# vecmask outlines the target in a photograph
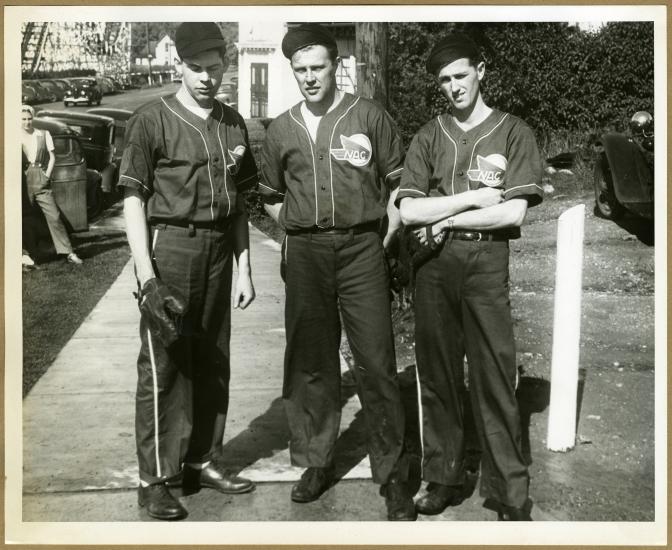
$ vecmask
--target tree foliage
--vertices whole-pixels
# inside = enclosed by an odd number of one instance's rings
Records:
[[[390,82],[389,111],[397,121],[406,141],[429,119],[448,108],[446,100],[440,94],[433,78],[425,72],[425,61],[432,46],[451,29],[467,32],[481,48],[486,62],[486,73],[483,83],[484,98],[489,105],[521,117],[535,129],[542,146],[558,135],[584,136],[607,128],[621,129],[635,111],[646,110],[653,113],[653,24],[649,22],[610,22],[597,32],[585,32],[565,23],[396,23],[390,25],[390,74],[395,76]]]
[[[174,41],[176,29],[181,23],[177,22],[134,22],[131,26],[131,58],[147,58],[147,46],[149,42],[150,54],[157,42],[166,35],[169,35]],[[230,22],[220,22],[218,24],[227,43],[227,55],[230,64],[236,65],[238,53],[234,43],[237,41],[238,31],[238,24]]]

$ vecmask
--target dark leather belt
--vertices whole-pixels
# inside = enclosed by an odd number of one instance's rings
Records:
[[[507,233],[499,232],[475,231],[470,231],[454,230],[447,233],[447,239],[454,239],[470,241],[504,241],[509,240],[509,236]]]
[[[360,234],[368,232],[378,232],[380,226],[378,221],[373,221],[356,225],[349,228],[336,228],[332,227],[328,228],[323,228],[315,226],[309,228],[293,229],[289,229],[285,232],[290,235],[313,234],[335,234],[339,235],[352,234]]]
[[[223,232],[228,230],[231,225],[231,218],[226,218],[225,220],[221,220],[214,222],[183,222],[179,221],[163,222],[159,222],[155,221],[151,223],[152,228],[164,229],[167,228],[172,227],[188,229],[193,231],[198,230],[210,230]]]

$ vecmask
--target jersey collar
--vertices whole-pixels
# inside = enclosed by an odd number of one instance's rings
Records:
[[[449,113],[442,114],[440,117],[441,121],[451,134],[456,136],[480,134],[484,132],[486,133],[494,127],[499,121],[504,113],[492,107],[492,112],[479,124],[469,130],[465,131],[456,123],[454,117]]]
[[[177,111],[182,116],[190,122],[198,127],[202,127],[204,123],[211,119],[218,121],[222,119],[223,113],[222,115],[223,109],[221,104],[218,100],[214,100],[213,108],[207,119],[202,119],[188,109],[177,99],[176,94],[172,94],[163,98],[169,106]]]
[[[330,118],[339,116],[349,108],[356,99],[353,95],[345,91],[341,100],[335,108],[323,115],[321,120],[330,119]],[[292,115],[299,120],[305,125],[306,123],[302,115],[302,111],[301,107],[305,102],[305,100],[300,102],[291,108]]]

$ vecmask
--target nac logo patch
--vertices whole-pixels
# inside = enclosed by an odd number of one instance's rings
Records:
[[[368,137],[363,134],[355,134],[349,137],[342,135],[340,137],[342,148],[330,150],[332,156],[337,160],[346,160],[352,165],[358,167],[366,166],[370,161],[372,154],[372,146]]]
[[[487,186],[492,187],[496,187],[502,184],[507,166],[507,160],[502,154],[492,154],[485,157],[477,154],[477,161],[478,169],[472,169],[467,171],[467,175],[471,181],[476,181],[481,182]]]
[[[235,176],[238,172],[244,156],[246,149],[245,145],[239,145],[234,148],[234,151],[228,150],[228,152],[231,162],[227,164],[227,169],[231,174]]]

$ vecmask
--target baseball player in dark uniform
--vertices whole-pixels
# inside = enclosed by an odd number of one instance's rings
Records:
[[[480,493],[501,520],[530,520],[529,478],[521,447],[521,429],[515,393],[516,374],[515,351],[509,297],[509,239],[517,238],[528,207],[541,202],[541,160],[532,130],[521,119],[486,106],[479,87],[486,69],[475,44],[464,34],[452,34],[434,46],[427,61],[427,71],[435,76],[450,105],[450,112],[428,122],[414,137],[407,153],[397,199],[404,224],[424,228],[416,231],[422,241],[443,245],[417,272],[415,294],[417,366],[420,378],[423,419],[423,478],[429,482],[428,492],[415,503],[417,511],[424,514],[437,514],[463,500],[462,489],[465,479],[464,411],[461,405],[464,389],[463,362],[465,352],[468,359],[469,392],[482,451]]]
[[[286,346],[283,396],[291,433],[290,451],[293,464],[307,468],[299,482],[293,487],[291,498],[298,503],[316,500],[333,482],[333,452],[339,429],[341,412],[339,347],[341,332],[340,311],[356,364],[355,376],[368,430],[368,448],[374,483],[381,484],[390,520],[414,520],[416,516],[411,496],[406,488],[401,460],[404,431],[404,416],[397,382],[390,311],[389,286],[384,257],[384,245],[400,225],[398,213],[389,199],[398,185],[404,154],[400,138],[391,117],[373,101],[338,91],[335,78],[338,62],[336,42],[327,29],[312,23],[289,30],[281,44],[305,100],[276,118],[269,127],[262,155],[260,188],[269,212],[286,229]],[[385,240],[381,240],[378,232],[389,203],[393,210]]]
[[[255,488],[251,481],[219,472],[212,461],[222,443],[229,397],[229,352],[232,261],[234,255],[239,268],[233,296],[234,307],[245,308],[255,297],[250,271],[247,217],[240,191],[258,182],[244,121],[238,113],[214,99],[226,68],[225,42],[216,23],[182,23],[176,31],[176,48],[182,64],[182,87],[175,95],[165,96],[138,109],[130,121],[126,134],[127,143],[121,163],[119,185],[125,190],[124,211],[139,290],[141,348],[138,360],[138,379],[136,399],[136,438],[140,477],[139,504],[146,507],[150,516],[161,519],[181,519],[188,514],[179,501],[172,496],[165,483],[182,471],[185,488],[210,487],[225,493],[244,493]]]

